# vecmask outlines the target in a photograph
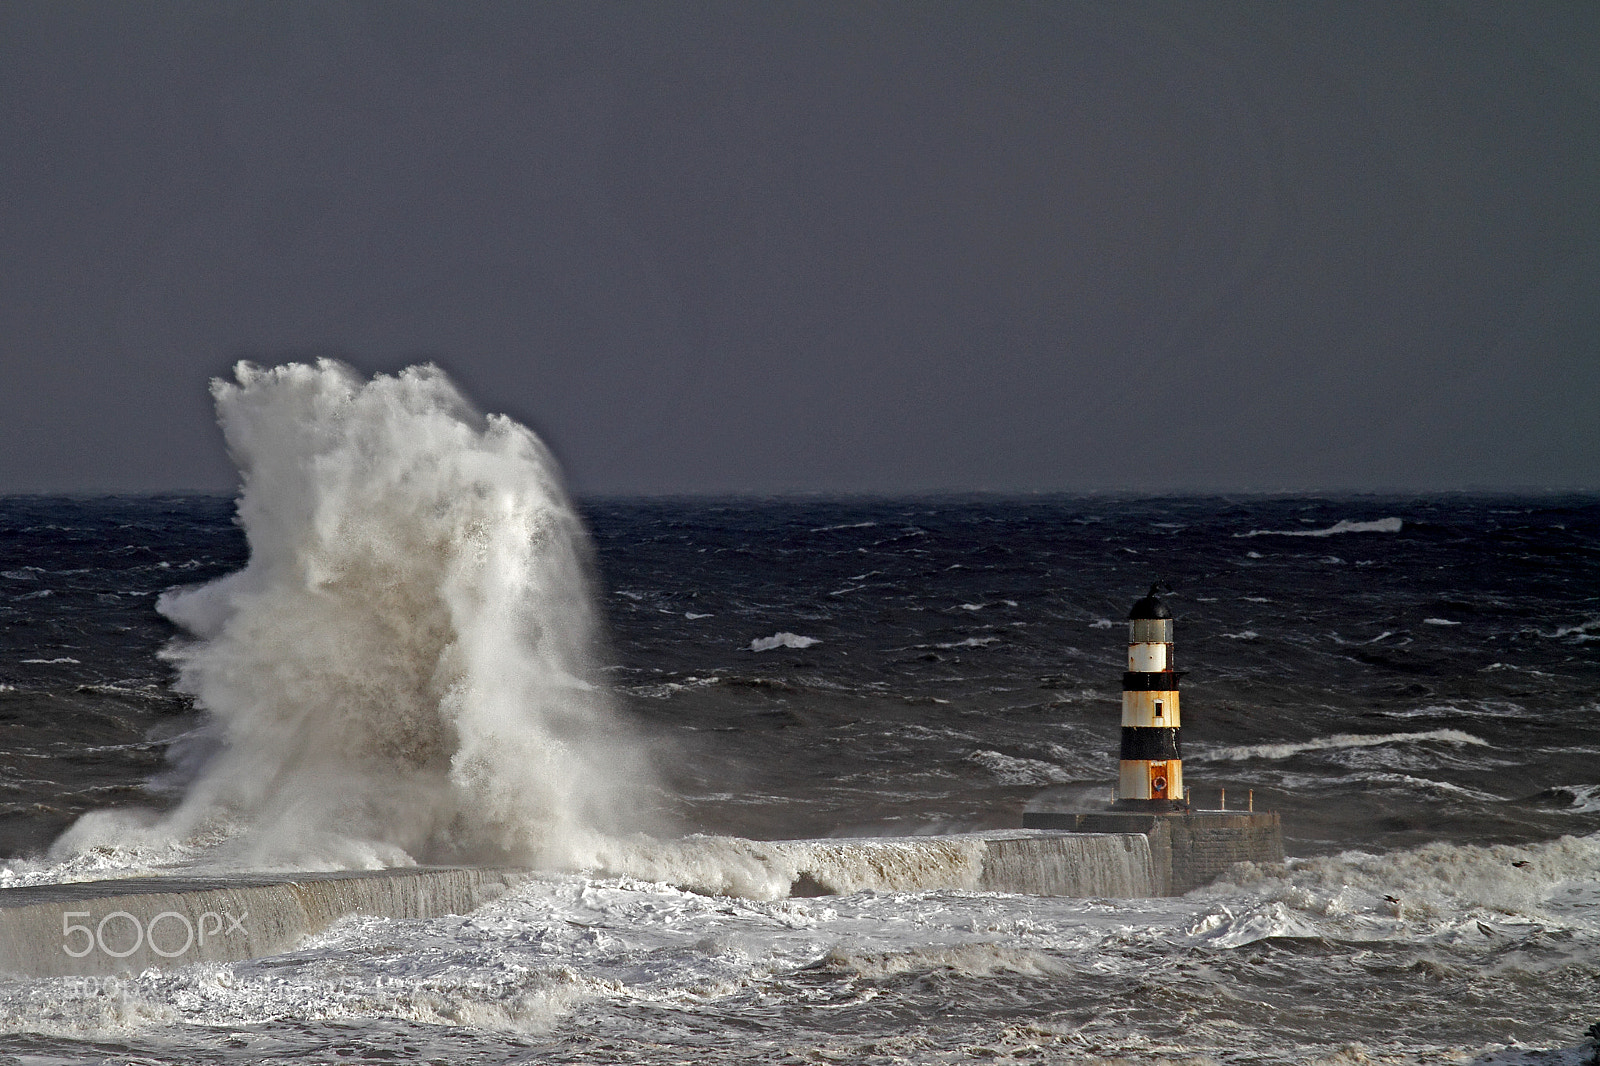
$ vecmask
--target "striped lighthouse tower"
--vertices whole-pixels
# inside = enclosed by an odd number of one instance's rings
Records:
[[[1182,777],[1178,678],[1172,661],[1173,623],[1169,609],[1156,597],[1159,586],[1154,584],[1146,597],[1137,601],[1131,610],[1128,667],[1123,680],[1120,759],[1115,808],[1160,811],[1186,810]]]

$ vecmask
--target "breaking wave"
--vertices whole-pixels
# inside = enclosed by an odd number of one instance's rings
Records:
[[[780,632],[770,637],[753,639],[749,646],[749,651],[760,652],[775,650],[780,648],[797,649],[805,649],[820,643],[817,638],[802,636],[789,632]]]
[[[1600,872],[1600,838],[1599,834],[1526,845],[1455,845],[1439,842],[1379,855],[1352,850],[1333,856],[1290,860],[1284,870],[1240,864],[1227,879],[1195,892],[1199,895],[1225,895],[1243,889],[1298,913],[1297,924],[1307,916],[1317,919],[1321,936],[1392,936],[1396,921],[1464,922],[1475,919],[1510,918],[1562,925],[1562,891],[1576,887],[1587,896]],[[1301,935],[1279,929],[1263,935]]]
[[[1308,537],[1324,537],[1345,533],[1390,533],[1399,532],[1403,526],[1403,520],[1397,517],[1389,517],[1372,521],[1357,521],[1341,520],[1331,527],[1313,530],[1252,530],[1248,532],[1234,534],[1235,537],[1245,538],[1266,535]]]
[[[1254,759],[1286,759],[1303,752],[1368,747],[1395,743],[1432,742],[1478,746],[1489,746],[1486,741],[1460,730],[1442,729],[1422,732],[1382,734],[1340,734],[1312,739],[1307,741],[1217,748],[1201,754],[1200,759],[1224,761],[1242,761]]]
[[[236,509],[251,551],[246,568],[210,583],[162,594],[158,609],[187,633],[163,652],[178,670],[177,686],[211,717],[205,741],[178,753],[197,764],[178,809],[160,818],[136,811],[86,815],[56,844],[57,859],[93,848],[200,838],[226,827],[214,857],[258,865],[316,869],[489,859],[560,863],[587,833],[615,828],[649,786],[640,748],[618,720],[590,658],[595,629],[587,538],[546,448],[530,431],[505,416],[478,414],[435,366],[420,366],[366,380],[341,363],[326,360],[264,369],[244,362],[212,387],[220,422],[242,481]]]

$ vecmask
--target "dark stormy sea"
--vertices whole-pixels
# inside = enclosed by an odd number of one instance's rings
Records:
[[[507,857],[548,871],[470,915],[428,920],[347,919],[278,958],[157,970],[114,981],[0,975],[0,1063],[127,1062],[1322,1062],[1581,1063],[1600,1012],[1600,505],[1595,497],[1114,497],[588,500],[569,506],[531,434],[453,407],[442,383],[412,380],[367,411],[364,385],[325,376],[248,381],[218,396],[231,446],[249,473],[242,497],[3,498],[0,513],[0,887],[202,869],[329,869]],[[1156,580],[1168,584],[1183,692],[1185,775],[1195,802],[1280,811],[1290,858],[1172,899],[1051,898],[952,890],[793,897],[716,870],[750,840],[940,833],[1019,825],[1024,804],[1048,789],[1093,806],[1111,798],[1129,606]],[[338,440],[302,430],[265,443],[273,406],[337,397]],[[398,420],[400,435],[353,433],[364,421]]]
[[[284,958],[143,975],[107,992],[59,980],[0,979],[0,1061],[718,1061],[1213,1060],[1226,1062],[1578,1061],[1586,1027],[1600,1019],[1600,506],[1591,498],[1020,498],[586,501],[607,641],[602,670],[648,746],[661,783],[655,802],[680,830],[760,838],[922,833],[1017,825],[1023,804],[1046,787],[1080,787],[1091,802],[1110,792],[1127,608],[1153,579],[1169,581],[1184,688],[1186,773],[1199,803],[1215,788],[1282,813],[1291,862],[1170,900],[1086,900],[944,892],[759,900],[699,895],[636,879],[552,874],[466,918],[414,921],[349,920]],[[9,883],[109,875],[152,862],[147,853],[44,858],[44,849],[83,812],[117,806],[170,807],[179,789],[168,743],[203,727],[160,652],[177,630],[154,609],[159,593],[239,570],[248,552],[228,499],[191,496],[0,500],[0,797]]]

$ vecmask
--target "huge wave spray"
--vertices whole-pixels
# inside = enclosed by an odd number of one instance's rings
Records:
[[[368,866],[407,862],[499,859],[558,864],[593,830],[615,830],[621,812],[637,806],[643,759],[593,672],[595,626],[586,539],[547,450],[531,432],[507,417],[477,414],[439,369],[424,365],[366,380],[341,363],[326,361],[264,369],[241,362],[234,382],[216,380],[212,389],[222,427],[242,480],[237,513],[251,549],[247,567],[218,581],[162,595],[158,609],[191,635],[168,648],[181,688],[211,717],[217,743],[177,809],[148,830],[171,838],[226,837],[226,853],[255,864]],[[67,849],[107,841],[132,827],[90,816],[60,842]]]

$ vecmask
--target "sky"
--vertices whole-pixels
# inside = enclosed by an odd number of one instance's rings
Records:
[[[269,363],[334,355],[369,373],[436,361],[483,410],[513,415],[548,441],[578,493],[1600,490],[1600,4],[1526,0],[877,3],[762,3],[112,2],[0,0],[0,492],[229,491],[234,483],[207,389],[240,358]]]

